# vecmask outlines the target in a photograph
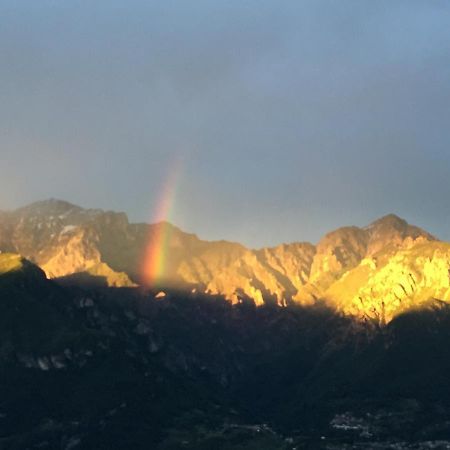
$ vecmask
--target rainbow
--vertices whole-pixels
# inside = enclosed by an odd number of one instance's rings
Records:
[[[165,274],[170,241],[172,229],[168,222],[172,216],[181,169],[181,160],[176,160],[172,165],[160,195],[152,220],[154,224],[151,228],[151,233],[148,240],[144,254],[141,273],[141,282],[144,286],[151,287],[157,286]]]

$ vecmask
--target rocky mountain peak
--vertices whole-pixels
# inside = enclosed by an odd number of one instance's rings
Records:
[[[47,199],[49,200],[38,201],[10,212],[6,214],[20,220],[32,223],[40,220],[47,221],[52,221],[63,225],[72,224],[78,224],[88,222],[101,216],[106,213],[101,209],[86,209],[66,201],[57,199]]]
[[[379,226],[398,227],[404,227],[408,225],[407,221],[395,214],[391,213],[386,215],[385,215],[377,219],[370,224],[366,228],[370,229],[370,228]]]
[[[66,201],[52,198],[46,200],[34,202],[16,210],[15,212],[20,215],[25,216],[57,216],[69,213],[70,212],[79,212],[84,209],[71,203]]]
[[[396,247],[400,247],[406,240],[413,241],[420,240],[433,241],[437,240],[434,236],[419,227],[411,225],[405,220],[393,214],[389,214],[375,221],[365,228],[365,229],[369,236],[368,243],[368,254],[372,255],[382,250],[387,246]]]

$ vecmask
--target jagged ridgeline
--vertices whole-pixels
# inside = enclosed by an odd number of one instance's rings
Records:
[[[0,251],[19,254],[38,265],[48,276],[66,283],[116,287],[129,287],[142,284],[145,279],[144,266],[145,252],[163,231],[166,237],[164,270],[156,281],[157,288],[174,287],[222,295],[232,302],[250,301],[258,305],[270,303],[281,305],[293,304],[310,305],[318,301],[324,301],[332,307],[347,314],[387,322],[396,315],[431,299],[450,300],[449,270],[450,266],[450,245],[435,238],[425,231],[393,215],[383,217],[365,228],[344,227],[327,234],[317,245],[299,242],[254,250],[237,243],[222,241],[205,241],[168,223],[148,224],[130,224],[125,214],[99,210],[87,210],[63,201],[50,200],[33,204],[18,210],[0,213]]]
[[[450,431],[450,358],[449,245],[394,216],[386,216],[366,228],[346,227],[328,234],[318,244],[296,243],[257,251],[229,242],[205,242],[168,224],[130,224],[124,214],[83,209],[61,201],[47,201],[0,215],[0,449],[65,449],[247,450],[338,449],[405,449],[448,448]],[[145,266],[149,247],[164,231],[168,259],[157,285],[143,289],[135,287],[146,281]],[[353,317],[374,319],[363,322]]]

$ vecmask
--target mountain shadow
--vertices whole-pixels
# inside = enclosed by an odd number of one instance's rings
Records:
[[[371,448],[425,448],[426,442],[447,442],[450,422],[450,310],[446,303],[432,300],[419,309],[402,314],[383,327],[341,315],[326,305],[280,307],[274,304],[260,307],[250,303],[232,305],[223,297],[166,289],[163,294],[140,288],[94,288],[64,287],[46,279],[42,271],[19,257],[1,255],[0,260],[0,427],[0,444],[7,449],[47,448],[52,449],[150,449],[217,449]]]

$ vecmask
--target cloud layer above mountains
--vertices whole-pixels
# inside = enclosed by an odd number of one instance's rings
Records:
[[[443,1],[307,1],[155,2],[134,1],[66,2],[0,1],[0,134],[1,138],[0,209],[10,208],[42,198],[61,197],[81,204],[127,211],[132,220],[148,221],[174,158],[183,160],[172,221],[207,238],[226,238],[257,246],[302,239],[316,241],[324,232],[347,221],[361,225],[392,211],[446,239],[450,239],[447,199],[450,195],[448,179],[450,131],[448,124],[450,113],[450,10]]]

